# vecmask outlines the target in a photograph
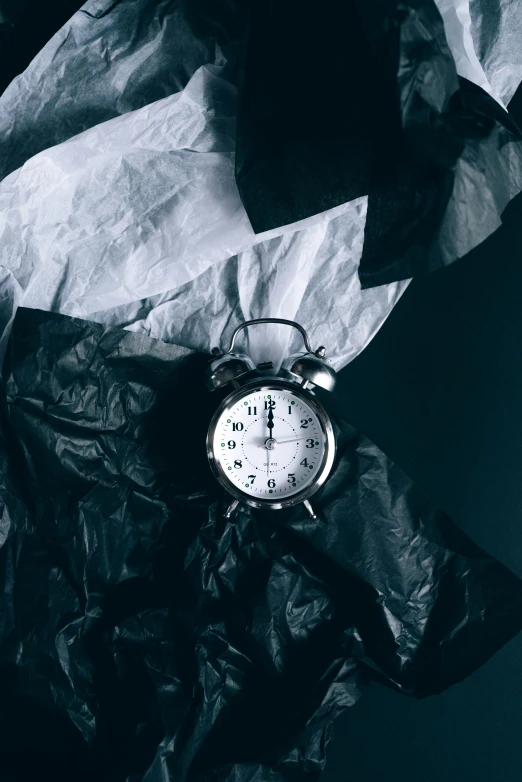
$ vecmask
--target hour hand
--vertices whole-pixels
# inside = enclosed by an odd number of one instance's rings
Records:
[[[270,406],[267,418],[267,426],[269,430],[269,436],[272,437],[273,435],[274,421],[274,417],[273,412],[271,407]]]

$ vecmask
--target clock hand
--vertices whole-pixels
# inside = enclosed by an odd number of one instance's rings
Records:
[[[301,436],[294,438],[278,439],[277,442],[278,445],[283,444],[296,442],[305,439],[310,439],[306,436]]]
[[[269,410],[267,418],[267,426],[269,430],[269,438],[273,438],[274,418],[273,412],[271,407],[269,407]]]
[[[267,475],[269,475],[270,465],[270,450],[267,450]]]
[[[305,439],[310,439],[305,436],[300,437],[283,439],[281,440],[277,439],[277,445],[290,443],[299,441]],[[261,448],[266,448],[266,439],[260,442],[256,442],[252,441],[244,444],[247,445],[255,445]]]

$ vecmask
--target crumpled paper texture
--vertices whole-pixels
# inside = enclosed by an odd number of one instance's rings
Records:
[[[5,295],[7,301],[16,294],[22,305],[131,326],[147,329],[156,336],[175,338],[192,348],[206,350],[230,335],[229,319],[242,321],[251,316],[278,315],[305,323],[314,342],[325,344],[337,367],[354,357],[378,329],[406,286],[402,283],[363,293],[356,275],[364,228],[365,200],[353,201],[303,221],[255,235],[238,194],[234,179],[235,87],[222,77],[218,65],[199,68],[183,91],[91,129],[37,155],[0,183],[0,262],[6,274]],[[282,329],[269,333],[273,352],[263,359],[278,362],[285,356],[292,335]],[[229,269],[237,268],[236,301],[230,295]],[[3,326],[5,338],[12,311],[5,305]],[[317,298],[327,301],[330,317],[326,322]],[[251,348],[256,359],[263,336],[260,332]],[[146,325],[135,314],[137,309],[148,311]]]
[[[214,265],[194,280],[173,291],[122,307],[90,314],[89,319],[112,325],[122,325],[134,331],[170,342],[177,342],[196,350],[206,350],[211,343],[226,346],[234,329],[247,319],[268,316],[295,319],[306,326],[314,345],[325,344],[330,364],[338,369],[355,357],[382,324],[407,285],[403,283],[361,291],[357,273],[357,263],[361,252],[366,203],[363,199],[358,203],[352,203],[349,210],[306,230],[282,235],[255,245],[218,265]],[[255,327],[242,334],[242,345],[256,361],[273,360],[277,365],[285,356],[303,351],[302,339],[294,329],[272,325]]]
[[[13,79],[26,68],[34,57],[56,32],[82,4],[80,0],[48,0],[44,4],[39,0],[0,0],[0,95]]]
[[[207,3],[197,0],[173,3],[169,0],[89,0],[58,31],[0,97],[0,179],[10,173],[40,151],[60,143],[91,127],[181,91],[198,68],[206,64],[223,65],[226,61],[222,50],[240,34],[242,29],[241,4],[214,0],[211,13]]]
[[[390,181],[370,196],[359,274],[363,287],[437,270],[452,263],[482,242],[501,225],[501,215],[510,200],[518,194],[522,186],[522,151],[520,131],[508,115],[493,98],[472,83],[460,78],[460,90],[452,95],[439,127],[426,128],[426,135],[409,132],[410,143],[406,156],[390,177]],[[415,128],[415,118],[410,116],[409,120]]]
[[[522,55],[520,47],[520,37],[522,33],[522,9],[519,3],[508,0],[498,0],[492,3],[487,0],[470,0],[466,5],[470,20],[470,29],[476,51],[494,93],[506,104],[511,100],[522,78]]]
[[[203,444],[206,427],[217,400],[202,387],[208,357],[140,335],[60,315],[19,308],[4,365],[1,412],[0,623],[0,717],[10,725],[0,736],[0,752],[14,753],[21,765],[46,736],[44,759],[56,778],[168,782],[223,782],[316,780],[321,772],[333,717],[356,701],[369,677],[417,697],[439,692],[470,673],[522,627],[522,581],[473,544],[373,443],[343,420],[343,397],[323,395],[337,426],[338,456],[332,476],[314,502],[320,518],[312,521],[301,507],[272,514],[243,509],[228,521],[222,517],[225,499],[210,473]],[[19,719],[20,708],[32,723]]]
[[[472,30],[471,8],[469,0],[434,0],[441,15],[448,44],[454,60],[457,73],[483,89],[494,97],[505,108],[508,101],[505,101],[505,95],[495,89],[488,79],[481,60],[477,53],[479,47],[475,46]],[[520,82],[520,78],[515,71],[504,67],[516,56],[514,51],[510,51],[507,55],[507,61],[503,67],[511,73],[511,81],[514,91]],[[515,3],[508,3],[513,11],[515,11]]]
[[[324,209],[368,194],[368,209],[359,275],[364,288],[406,279],[450,264],[484,240],[500,223],[503,208],[522,188],[522,148],[520,132],[498,101],[473,50],[473,43],[458,4],[440,3],[443,17],[433,0],[412,0],[380,4],[356,0],[343,4],[325,0],[318,13],[313,2],[255,2],[239,103],[236,166],[237,185],[255,231],[263,231],[316,212],[318,201]],[[310,68],[301,68],[311,49],[314,53]],[[267,64],[262,54],[268,49],[272,56]]]
[[[11,173],[0,186],[0,199],[4,212],[0,233],[3,239],[0,325],[4,344],[18,302],[126,327],[206,351],[211,344],[226,344],[234,325],[249,317],[276,316],[300,320],[309,330],[314,344],[325,344],[336,369],[355,357],[378,330],[407,285],[407,280],[362,291],[357,277],[365,229],[366,196],[321,214],[324,192],[315,191],[312,222],[281,226],[267,234],[254,234],[234,183],[236,96],[246,44],[249,4],[187,0],[183,3],[91,0],[71,18],[0,97],[0,166],[3,174]],[[429,269],[453,262],[499,226],[501,210],[519,188],[520,148],[502,128],[483,139],[470,139],[457,162],[454,187],[427,265]],[[462,2],[453,4],[439,0],[447,40],[458,73],[488,89],[473,49]],[[263,359],[261,346],[270,343],[275,363],[300,346],[287,329],[272,328],[247,335],[256,359]],[[430,60],[418,60],[417,78],[430,81]],[[401,268],[391,274],[406,276],[416,270]],[[365,278],[365,286],[384,280]],[[379,255],[387,255],[387,239]]]

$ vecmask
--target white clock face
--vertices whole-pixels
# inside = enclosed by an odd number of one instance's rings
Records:
[[[326,444],[323,429],[315,412],[302,396],[284,388],[257,388],[250,393],[245,393],[222,412],[216,423],[212,444],[214,457],[228,479],[237,490],[260,500],[282,501],[300,492],[316,480],[324,459]]]

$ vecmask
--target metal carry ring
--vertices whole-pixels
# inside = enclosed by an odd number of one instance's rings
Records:
[[[320,346],[315,353],[312,350],[306,331],[300,324],[290,320],[275,318],[261,318],[251,320],[239,325],[233,333],[228,351],[224,354],[221,354],[218,348],[214,348],[211,352],[215,355],[225,355],[230,354],[233,350],[236,338],[239,332],[243,329],[251,325],[255,325],[265,323],[271,323],[291,326],[297,329],[302,335],[306,350],[309,353],[313,353],[317,356],[322,358],[325,356],[326,350],[324,346]]]

